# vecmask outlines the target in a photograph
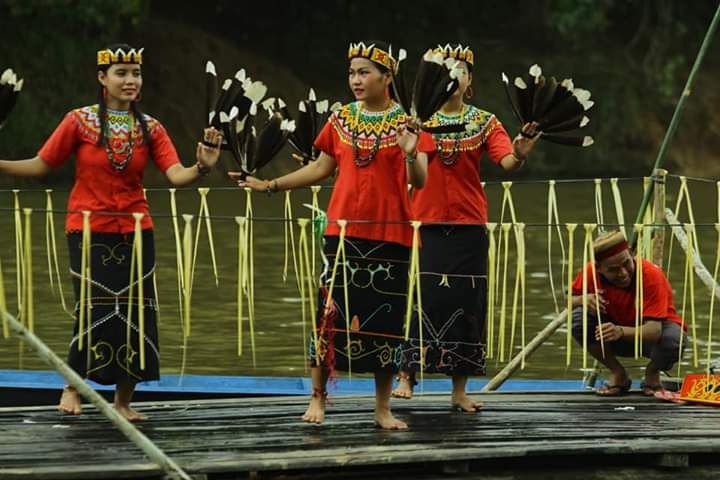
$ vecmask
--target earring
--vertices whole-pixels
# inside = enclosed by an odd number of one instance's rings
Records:
[[[106,101],[108,95],[107,88],[104,86],[103,85],[102,90],[103,97]]]
[[[470,99],[473,97],[474,93],[474,92],[471,85],[468,85],[464,95],[466,99]]]

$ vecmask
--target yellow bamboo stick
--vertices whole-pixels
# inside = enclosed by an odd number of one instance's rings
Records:
[[[693,367],[698,369],[699,363],[699,358],[697,340],[696,318],[694,281],[695,277],[694,272],[693,259],[697,246],[697,239],[694,224],[694,223],[684,225],[688,238],[688,255],[687,253],[689,276],[689,290],[691,313],[692,348],[693,356]]]
[[[14,203],[15,244],[16,285],[17,309],[18,312],[23,312],[23,301],[22,296],[24,281],[24,261],[22,224],[21,211],[18,189],[13,189]],[[25,319],[21,316],[20,321],[25,325]]]
[[[599,287],[597,282],[596,263],[592,239],[592,233],[596,226],[597,225],[591,225],[591,231],[590,242],[588,245],[588,254],[591,267],[595,301],[597,306],[600,306],[599,297]],[[602,315],[599,307],[596,312],[597,327],[600,328],[602,324]],[[605,358],[604,337],[600,335],[600,343],[602,356]]]
[[[5,293],[4,280],[4,276],[2,268],[2,263],[0,260],[0,315],[2,318],[3,338],[6,339],[10,338],[9,323],[7,317],[7,305]]]
[[[552,243],[553,223],[556,228],[563,258],[565,257],[564,245],[559,224],[560,224],[557,206],[557,198],[554,180],[550,180],[548,189],[547,230],[547,250],[548,272],[549,281],[556,314],[559,313],[559,305],[557,292],[555,287],[552,257]],[[561,274],[562,279],[564,276],[564,270]]]
[[[88,296],[92,293],[87,291],[90,284],[86,277],[87,273],[90,247],[90,211],[82,211],[83,221],[81,256],[80,287],[80,293],[78,323],[78,351],[82,351],[84,347],[84,337],[83,333],[85,328],[86,306],[88,301]],[[88,331],[90,330],[92,320],[88,319],[89,324]]]
[[[335,286],[337,271],[340,263],[343,263],[343,271],[344,283],[347,284],[347,277],[346,266],[342,260],[344,249],[344,244],[347,221],[342,219],[336,220],[340,228],[338,244],[332,270],[330,282],[326,298],[324,310],[326,315],[333,303],[333,291]],[[348,362],[349,373],[350,375],[351,356],[350,333],[350,313],[347,309],[345,312],[346,330],[346,347]],[[346,309],[348,303],[346,298]]]
[[[311,267],[305,263],[304,249],[307,249],[307,226],[310,220],[302,218],[297,219],[300,230],[298,244],[298,266],[299,270],[295,273],[298,275],[298,284],[301,302],[302,338],[302,350],[304,357],[306,350],[307,333],[308,311],[309,303],[307,297],[308,293],[306,281],[308,271]],[[308,313],[312,316],[312,310]]]
[[[616,214],[617,221],[619,225],[619,228],[625,238],[627,238],[625,226],[624,211],[621,194],[618,184],[618,178],[612,178],[610,180]]]
[[[135,220],[135,229],[134,240],[136,253],[138,290],[137,300],[138,308],[139,345],[140,355],[140,369],[145,370],[145,333],[144,282],[143,253],[142,231],[141,222],[145,214],[139,213],[132,213]]]
[[[254,328],[255,315],[254,294],[254,226],[253,222],[252,191],[249,187],[245,187],[246,199],[246,217],[248,220],[248,225],[246,229],[246,234],[247,238],[246,242],[247,248],[246,252],[248,265],[247,270],[248,274],[247,283],[248,313],[248,323],[250,335],[251,352],[253,368],[256,368],[256,348]]]
[[[46,249],[48,257],[48,266],[51,288],[54,292],[54,285],[56,285],[58,294],[60,298],[62,309],[68,314],[73,316],[73,312],[67,306],[62,285],[62,280],[60,274],[57,250],[57,244],[55,230],[54,215],[54,211],[52,199],[52,189],[46,189]],[[53,282],[53,273],[55,276],[55,282]]]
[[[195,268],[202,222],[203,218],[204,218],[207,231],[207,235],[209,244],[211,260],[216,286],[219,286],[219,279],[214,244],[210,215],[207,198],[210,189],[206,187],[202,187],[197,189],[200,196],[200,204],[193,256],[192,263],[192,276],[194,277]]]
[[[314,265],[310,266],[310,255],[308,249],[307,235],[306,231],[308,226],[307,219],[300,219],[299,222],[304,221],[304,226],[301,222],[301,234],[305,234],[305,239],[302,250],[302,254],[307,271],[305,276],[307,283],[307,287],[309,307],[310,317],[312,321],[313,340],[315,346],[316,364],[320,364],[317,330],[317,322],[316,307],[314,301],[315,298],[313,290],[315,285],[314,279],[312,278]]]
[[[594,178],[595,194],[595,199],[596,221],[599,231],[602,232],[605,230],[604,214],[602,192],[602,179],[598,178]]]
[[[572,342],[572,327],[573,307],[572,303],[573,293],[573,279],[574,243],[574,234],[577,224],[573,223],[568,223],[566,226],[568,233],[567,273],[567,303],[566,307],[567,315],[567,321],[566,326],[567,330],[566,339],[566,366],[569,366],[571,362]]]
[[[494,329],[495,317],[495,267],[496,245],[494,235],[494,231],[497,225],[494,223],[489,223],[486,225],[489,245],[488,248],[488,269],[486,281],[487,295],[486,322],[487,340],[487,348],[486,355],[489,359],[494,358],[494,337],[495,333]]]
[[[502,236],[505,249],[503,253],[503,272],[500,313],[498,346],[500,347],[499,358],[499,362],[505,362],[505,356],[506,329],[507,305],[507,287],[509,247],[509,232],[513,224],[503,223],[501,226],[503,236]]]
[[[316,250],[317,252],[316,243],[316,236],[313,231],[315,223],[316,213],[319,209],[319,200],[318,195],[321,190],[321,186],[315,185],[311,187],[312,196],[311,207],[311,223],[312,227],[311,231],[312,253],[311,266],[312,264],[312,278],[314,283],[316,280]]]
[[[247,265],[245,252],[246,251],[244,243],[247,237],[246,235],[247,221],[245,217],[236,216],[235,220],[238,226],[237,255],[238,260],[237,281],[237,328],[238,332],[237,351],[238,356],[242,356],[243,352],[243,332],[242,321],[244,289],[245,282],[247,277],[246,272]]]
[[[643,279],[643,248],[638,248],[636,252],[636,267],[635,272],[636,276],[635,309],[635,326],[634,345],[635,359],[642,357],[642,350],[643,346],[642,341],[643,316],[644,304]],[[644,229],[642,224],[635,224],[634,227],[637,237],[638,246],[644,239]]]
[[[193,216],[185,214],[182,216],[184,221],[183,240],[183,265],[184,269],[183,276],[184,280],[183,299],[184,306],[183,311],[184,316],[183,320],[183,329],[184,337],[189,337],[191,333],[191,300],[193,283],[192,280],[192,253],[193,249],[192,236],[192,224]]]
[[[176,262],[177,289],[178,301],[178,308],[181,324],[182,326],[184,317],[183,310],[184,267],[183,264],[183,256],[178,218],[176,195],[176,188],[169,188],[170,198],[170,204],[174,238],[175,242]]]
[[[34,333],[34,312],[33,289],[33,275],[32,252],[32,243],[31,224],[32,208],[23,208],[24,220],[24,243],[23,247],[25,252],[24,259],[25,280],[24,285],[24,315],[29,332]]]

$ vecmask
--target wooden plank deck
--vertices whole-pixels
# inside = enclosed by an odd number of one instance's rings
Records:
[[[410,431],[390,432],[374,428],[372,420],[373,397],[337,396],[328,410],[327,422],[319,427],[300,422],[307,399],[292,397],[254,398],[136,404],[151,419],[141,424],[142,431],[189,473],[203,479],[256,478],[456,478],[492,478],[524,478],[516,473],[531,468],[535,478],[577,478],[548,471],[568,472],[579,468],[585,478],[621,478],[606,474],[620,467],[640,472],[635,478],[698,478],[717,478],[720,464],[720,408],[664,403],[637,394],[613,399],[601,398],[586,392],[524,393],[513,392],[478,395],[487,403],[478,415],[450,411],[448,396],[427,394],[408,401],[393,401],[395,414],[410,424]],[[0,408],[0,478],[72,479],[161,478],[159,470],[90,406],[81,417],[66,417],[47,407]],[[673,467],[670,472],[656,467]]]

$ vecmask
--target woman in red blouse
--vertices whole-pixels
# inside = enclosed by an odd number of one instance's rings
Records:
[[[390,96],[391,70],[398,65],[383,42],[350,44],[348,82],[356,100],[332,114],[314,144],[322,152],[317,160],[294,172],[269,182],[251,177],[237,183],[261,191],[277,191],[312,185],[338,171],[329,207],[324,250],[329,268],[322,275],[321,300],[318,311],[318,346],[311,342],[309,357],[312,369],[313,391],[309,406],[303,418],[307,422],[320,423],[325,419],[326,382],[334,369],[374,373],[376,389],[375,423],[384,429],[405,429],[408,425],[392,416],[390,405],[392,376],[399,366],[399,349],[406,298],[409,251],[412,241],[411,215],[407,192],[408,181],[419,189],[425,183],[428,153],[435,148],[431,135],[411,133],[406,127],[408,120],[401,108]],[[338,247],[340,228],[337,220],[348,220],[344,247],[347,261],[337,272],[331,305],[325,306],[332,267]],[[349,312],[345,312],[344,283],[349,290]]]
[[[75,182],[68,201],[68,212],[65,228],[69,246],[71,273],[77,298],[75,316],[77,321],[81,309],[88,306],[79,304],[80,283],[89,281],[81,268],[83,211],[90,211],[91,248],[90,253],[91,291],[87,294],[93,307],[82,332],[76,320],[68,362],[81,376],[103,384],[116,384],[115,408],[130,420],[141,420],[146,417],[130,408],[130,403],[137,381],[159,380],[159,351],[153,281],[155,265],[152,221],[143,191],[142,176],[151,159],[173,185],[185,185],[205,174],[218,160],[222,136],[217,130],[210,128],[204,131],[204,144],[198,144],[196,154],[197,164],[184,168],[164,127],[155,119],[140,112],[137,104],[143,82],[141,71],[143,49],[137,50],[125,44],[115,44],[97,52],[97,77],[101,87],[98,104],[76,109],[68,113],[34,158],[14,161],[0,160],[0,173],[26,177],[41,176],[64,163],[72,153],[76,156]],[[133,298],[137,301],[137,280],[130,281],[133,232],[135,223],[132,213],[143,213],[142,221],[144,309],[144,336],[145,366],[141,367],[137,302],[130,308],[128,298],[130,288],[134,288]],[[65,386],[58,409],[69,414],[81,414],[81,400],[75,388]]]
[[[512,142],[503,126],[494,115],[464,102],[464,98],[472,98],[471,80],[474,55],[468,47],[449,45],[435,49],[446,57],[458,60],[461,71],[458,90],[428,122],[428,126],[462,123],[472,124],[472,129],[457,133],[433,135],[438,149],[429,157],[428,180],[424,189],[413,192],[411,202],[415,219],[422,221],[420,262],[423,309],[423,330],[422,343],[415,320],[411,339],[403,347],[403,366],[399,378],[400,383],[393,395],[400,398],[411,398],[416,373],[421,367],[421,347],[425,372],[450,374],[453,382],[451,402],[453,407],[472,412],[476,411],[482,404],[467,396],[465,388],[469,375],[483,375],[485,371],[485,336],[487,281],[487,204],[480,177],[480,159],[486,152],[492,162],[509,171],[517,170],[522,165],[537,139],[534,124],[526,124]]]

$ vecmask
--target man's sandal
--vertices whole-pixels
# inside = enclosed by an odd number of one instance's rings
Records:
[[[627,395],[632,385],[632,381],[629,377],[624,384],[616,385],[618,384],[609,384],[607,383],[603,385],[595,391],[596,395],[600,396],[609,397],[614,397]]]
[[[641,390],[643,395],[648,396],[655,396],[656,392],[662,391],[664,388],[661,383],[653,384],[647,383],[643,381],[640,385]]]

